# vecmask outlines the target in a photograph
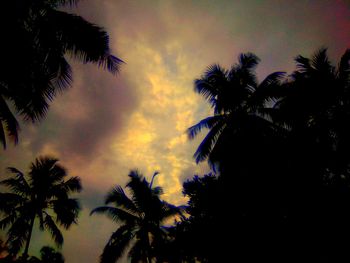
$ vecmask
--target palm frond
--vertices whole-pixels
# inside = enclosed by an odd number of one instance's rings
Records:
[[[82,191],[81,179],[78,177],[72,177],[68,179],[68,180],[57,185],[57,187],[64,189],[64,190],[67,194],[72,193],[78,192]]]
[[[69,198],[65,199],[61,198],[60,199],[49,201],[49,205],[52,206],[53,209],[56,215],[56,221],[66,229],[68,229],[72,224],[76,224],[80,209],[80,205],[78,200],[73,198]]]
[[[145,262],[146,255],[145,252],[145,248],[143,242],[143,240],[139,239],[138,239],[133,245],[128,254],[128,258],[130,258],[130,262],[133,263]]]
[[[203,161],[208,158],[209,155],[214,146],[224,129],[225,129],[226,125],[224,122],[220,121],[215,124],[208,133],[198,147],[195,153],[194,152],[194,157],[196,161],[196,163]]]
[[[214,107],[216,102],[216,98],[219,94],[220,88],[221,87],[227,83],[227,74],[226,70],[221,67],[220,65],[215,64],[208,67],[205,73],[200,79],[196,79],[194,83],[194,91],[200,94],[209,102],[212,107]]]
[[[18,217],[17,213],[9,213],[7,216],[3,217],[0,221],[0,229],[4,230],[5,229],[9,227],[11,225],[16,221]]]
[[[30,221],[28,217],[21,215],[23,216],[17,217],[17,218],[11,225],[7,232],[8,239],[7,242],[9,246],[9,249],[11,253],[17,254],[24,243],[26,241],[30,231]]]
[[[313,70],[311,64],[310,59],[307,58],[300,55],[298,55],[295,59],[296,64],[297,68],[297,72],[298,71],[302,73],[311,72]]]
[[[17,169],[12,167],[8,167],[7,170],[8,171],[15,174],[15,176],[14,178],[10,178],[0,181],[0,185],[3,185],[9,187],[12,192],[17,194],[23,196],[29,195],[31,190],[30,189],[29,183],[25,180],[23,173],[18,170]]]
[[[131,170],[129,174],[130,180],[126,186],[126,187],[130,189],[132,196],[132,200],[136,207],[139,212],[141,212],[145,213],[148,209],[152,201],[154,196],[152,191],[148,182],[139,171],[135,170]]]
[[[237,66],[242,69],[251,71],[252,70],[257,66],[260,61],[260,60],[255,54],[251,53],[247,52],[249,53],[244,53],[239,55],[238,59],[239,63]]]
[[[61,247],[63,243],[63,236],[61,232],[50,215],[46,213],[44,219],[43,224],[45,229],[49,231],[53,239],[58,247]]]
[[[134,215],[138,215],[138,211],[137,208],[130,198],[126,195],[122,187],[118,185],[117,185],[108,193],[105,199],[105,204],[115,203],[116,206],[121,208],[125,210]]]
[[[81,180],[79,177],[72,177],[65,181],[61,181],[60,183],[52,185],[47,193],[49,198],[50,197],[57,199],[67,199],[69,194],[82,191]]]
[[[118,223],[120,222],[132,224],[136,222],[138,219],[138,217],[131,213],[129,213],[129,212],[119,208],[107,206],[102,206],[94,209],[90,212],[90,215],[97,213],[98,214],[104,214],[106,215],[114,221]]]
[[[35,122],[42,119],[46,114],[49,108],[49,102],[53,100],[55,93],[55,88],[51,82],[52,76],[46,73],[41,72],[46,70],[41,70],[39,66],[32,65],[31,68],[33,68],[30,79],[25,79],[23,83],[20,83],[21,87],[17,89],[15,95],[11,98],[15,107],[17,112],[22,116],[25,121],[30,121]],[[14,86],[10,87],[14,90]],[[45,65],[40,66],[45,68]]]
[[[0,193],[0,201],[1,199],[0,206],[0,211],[2,211],[6,213],[10,213],[18,206],[29,200],[27,198],[21,195],[14,193]]]
[[[185,207],[183,206],[176,206],[168,203],[164,201],[162,201],[162,217],[161,221],[163,222],[163,221],[178,215],[184,218],[183,213],[185,211]]]
[[[130,242],[134,236],[134,234],[132,230],[133,229],[126,225],[122,225],[112,234],[108,242],[104,248],[102,255],[100,257],[100,262],[103,263],[115,263],[124,253]]]
[[[153,187],[152,190],[152,194],[156,196],[159,196],[163,194],[164,192],[162,187],[158,186],[157,187]]]
[[[150,187],[152,189],[155,177],[161,173],[159,171],[155,171],[153,175],[151,180],[149,188]]]
[[[72,71],[71,67],[63,56],[62,56],[58,58],[58,63],[56,63],[58,66],[57,71],[56,69],[55,74],[53,80],[52,80],[57,88],[59,89],[57,90],[63,90],[71,86],[73,80]]]
[[[3,147],[5,150],[7,145],[6,141],[6,138],[5,129],[2,123],[2,121],[0,121],[0,141],[3,145]]]
[[[52,3],[58,6],[63,6],[67,5],[74,6],[78,4],[79,0],[45,0],[48,1],[50,3]]]
[[[218,124],[218,122],[222,121],[225,118],[224,115],[215,115],[206,118],[200,121],[200,122],[189,128],[188,128],[187,132],[189,139],[191,139],[195,138],[198,134],[200,132],[205,128],[210,129]]]
[[[49,23],[46,27],[48,31],[46,33],[56,34],[60,35],[60,41],[66,47],[66,51],[70,53],[75,57],[86,63],[93,62],[113,73],[117,73],[119,69],[119,66],[123,61],[111,54],[109,47],[109,38],[107,33],[101,28],[85,20],[81,17],[56,10],[50,10],[47,14],[47,23]]]
[[[286,72],[276,72],[269,74],[260,84],[256,90],[252,95],[251,101],[252,99],[252,104],[262,105],[269,100],[274,99],[274,100],[280,98],[280,97],[283,93],[281,86],[286,76]]]
[[[48,188],[57,184],[61,184],[64,177],[68,176],[65,168],[58,164],[58,159],[45,156],[39,156],[31,165],[29,175],[32,184],[34,188],[42,189],[47,191],[51,190]]]
[[[1,130],[1,135],[0,139],[2,143],[4,148],[6,148],[6,142],[5,133],[7,133],[10,139],[12,139],[16,145],[18,142],[18,137],[19,125],[15,117],[12,113],[3,97],[0,94],[0,122],[1,126],[0,127],[2,131]]]
[[[327,55],[327,48],[321,48],[313,54],[311,62],[312,67],[319,72],[330,72],[330,69],[332,72],[332,66],[330,61]]]
[[[67,176],[67,172],[65,168],[56,162],[58,162],[58,160],[54,159],[55,160],[47,159],[46,158],[45,163],[50,163],[48,162],[52,161],[52,164],[48,164],[51,165],[47,167],[49,176],[52,184],[58,183],[62,183],[63,178]]]
[[[347,49],[346,51],[341,58],[338,68],[338,76],[342,83],[346,85],[349,85],[350,79],[350,49]]]

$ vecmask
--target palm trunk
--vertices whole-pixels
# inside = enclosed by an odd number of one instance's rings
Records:
[[[32,234],[34,223],[35,217],[35,213],[30,220],[30,225],[29,234],[27,238],[26,243],[25,249],[23,253],[23,258],[26,259],[28,258],[28,254],[30,242]]]
[[[150,256],[151,252],[151,248],[150,243],[148,230],[147,232],[146,230],[144,234],[143,232],[144,239],[145,253],[144,258],[144,262],[147,263],[151,263],[152,261],[151,254]]]

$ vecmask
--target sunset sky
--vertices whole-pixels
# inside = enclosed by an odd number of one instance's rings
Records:
[[[74,75],[73,86],[54,100],[46,118],[39,124],[22,124],[19,144],[2,151],[0,157],[0,179],[6,178],[5,167],[12,166],[27,172],[29,165],[38,155],[50,155],[58,158],[61,164],[67,168],[70,176],[81,176],[84,189],[80,196],[83,209],[77,225],[72,226],[69,231],[64,233],[65,240],[63,251],[67,263],[96,262],[111,233],[117,226],[101,215],[89,216],[91,209],[103,204],[104,195],[116,184],[125,185],[129,169],[139,169],[149,180],[155,170],[161,171],[155,182],[164,188],[164,199],[175,204],[185,203],[181,192],[182,182],[194,175],[207,172],[206,164],[196,165],[192,157],[199,141],[187,141],[186,129],[211,113],[203,99],[193,92],[193,81],[201,75],[210,64],[218,63],[227,68],[237,61],[237,56],[243,52],[253,52],[262,59],[257,71],[260,80],[272,71],[284,71],[291,73],[294,67],[293,58],[298,54],[309,56],[319,47],[327,47],[332,61],[336,62],[350,45],[350,1],[346,0],[158,0],[81,0],[77,8],[69,10],[106,29],[110,36],[110,43],[114,54],[126,62],[116,77],[94,65],[84,65],[72,60]],[[34,234],[31,254],[46,244],[52,244],[48,235]]]

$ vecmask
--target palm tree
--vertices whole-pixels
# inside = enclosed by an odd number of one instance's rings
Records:
[[[41,248],[40,253],[40,259],[36,257],[30,257],[28,261],[25,262],[32,263],[64,263],[65,261],[63,255],[59,252],[55,251],[55,249],[51,247],[47,246],[45,246]]]
[[[8,170],[13,176],[0,182],[0,184],[9,188],[10,192],[0,193],[0,197],[2,201],[0,207],[1,216],[0,225],[0,229],[7,229],[9,251],[13,254],[17,254],[24,245],[23,257],[27,258],[35,219],[39,220],[40,230],[48,230],[57,245],[60,246],[63,244],[63,236],[57,225],[59,225],[66,229],[76,222],[80,208],[78,200],[70,197],[72,193],[78,192],[82,189],[79,177],[72,177],[67,180],[64,180],[67,175],[65,168],[58,164],[58,160],[50,157],[39,157],[31,164],[29,172],[26,176],[16,168],[9,167]]]
[[[290,77],[289,81],[282,86],[284,95],[279,99],[274,107],[277,109],[279,114],[275,116],[275,122],[285,124],[289,126],[291,131],[292,139],[294,145],[309,145],[309,150],[313,149],[313,154],[317,154],[316,163],[325,165],[323,169],[342,170],[337,172],[344,173],[348,168],[349,158],[348,160],[350,142],[348,135],[350,131],[348,124],[350,120],[350,50],[347,50],[342,56],[338,67],[333,66],[328,57],[326,47],[316,51],[311,58],[307,58],[300,55],[296,57],[297,68]],[[305,155],[310,155],[310,152],[304,151]]]
[[[156,252],[157,246],[165,236],[165,228],[161,228],[164,221],[174,216],[181,214],[181,207],[177,207],[161,200],[160,196],[163,192],[161,187],[153,187],[153,179],[158,173],[154,174],[150,184],[136,169],[129,173],[130,180],[127,184],[126,187],[130,192],[133,197],[129,198],[121,186],[117,185],[107,195],[105,199],[105,206],[98,207],[92,210],[91,214],[97,213],[101,214],[105,214],[117,223],[121,224],[117,230],[112,234],[100,258],[100,263],[114,263],[121,257],[131,242],[132,246],[128,254],[132,262],[146,262],[151,263],[153,258],[157,257]],[[112,203],[114,206],[107,206]]]
[[[118,71],[121,60],[111,54],[108,34],[101,28],[87,21],[79,16],[62,11],[63,6],[76,4],[79,0],[15,0],[4,3],[3,10],[10,10],[11,18],[3,16],[1,22],[3,35],[7,37],[2,40],[2,61],[0,67],[0,140],[6,148],[6,136],[12,138],[16,144],[18,140],[19,125],[11,109],[24,118],[24,120],[37,121],[43,118],[49,108],[49,104],[59,92],[70,86],[72,81],[72,70],[66,59],[67,55],[84,63],[94,63],[114,73]]]
[[[269,75],[258,85],[255,70],[259,61],[258,57],[250,52],[239,56],[239,63],[232,66],[230,70],[226,70],[219,65],[211,65],[200,79],[195,80],[194,89],[206,99],[213,109],[213,116],[207,117],[188,129],[189,138],[192,139],[205,128],[210,130],[195,152],[194,157],[197,163],[208,159],[210,165],[215,168],[215,165],[219,160],[222,164],[224,156],[233,155],[232,151],[228,152],[233,147],[238,149],[245,148],[244,143],[258,143],[275,132],[277,128],[271,122],[264,118],[271,109],[266,109],[266,103],[278,97],[278,88],[284,75],[284,72],[276,72]]]

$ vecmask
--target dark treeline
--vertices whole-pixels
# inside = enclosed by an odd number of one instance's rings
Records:
[[[24,121],[38,122],[46,115],[51,101],[62,91],[71,86],[73,76],[71,67],[66,58],[69,56],[82,63],[93,63],[104,68],[113,73],[117,72],[122,61],[111,54],[108,34],[101,28],[87,21],[79,16],[62,11],[62,7],[76,4],[79,0],[13,0],[2,3],[2,10],[12,15],[0,17],[1,32],[4,37],[0,44],[2,52],[2,60],[0,64],[0,141],[6,148],[6,142],[10,139],[17,143],[19,139],[19,124],[15,115],[21,116]]]
[[[254,54],[242,54],[239,58],[239,62],[228,71],[217,65],[211,66],[200,79],[195,81],[195,90],[202,95],[213,107],[213,114],[187,130],[192,138],[205,127],[210,130],[194,154],[197,162],[207,160],[218,176],[207,175],[201,178],[195,177],[184,184],[184,194],[190,198],[188,211],[190,218],[178,224],[174,235],[182,240],[175,244],[175,255],[181,255],[181,260],[194,257],[202,262],[259,262],[263,260],[278,262],[344,262],[350,259],[349,250],[350,241],[346,238],[350,233],[349,145],[350,101],[350,50],[345,52],[336,68],[328,60],[326,49],[320,49],[310,58],[300,56],[296,57],[296,69],[290,76],[280,72],[273,73],[258,84],[254,71],[259,59]]]

